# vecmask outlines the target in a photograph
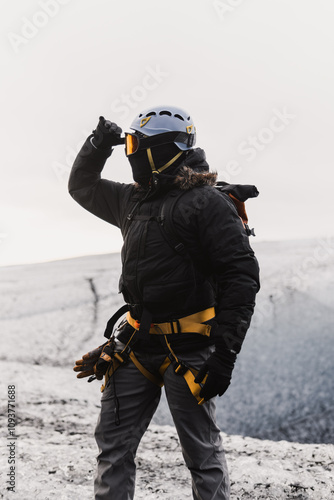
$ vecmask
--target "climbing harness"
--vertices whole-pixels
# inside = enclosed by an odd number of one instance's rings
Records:
[[[144,376],[153,383],[160,387],[164,386],[163,376],[168,367],[173,363],[174,372],[178,375],[183,376],[191,392],[197,400],[200,405],[204,403],[204,399],[199,396],[203,383],[199,384],[195,382],[198,371],[179,359],[172,349],[167,336],[174,333],[198,333],[206,336],[210,335],[211,326],[202,323],[211,319],[215,316],[215,311],[213,307],[194,314],[168,322],[152,324],[149,330],[149,334],[160,335],[162,342],[166,349],[166,357],[159,369],[159,377],[148,371],[140,362],[132,349],[132,347],[140,335],[140,323],[131,316],[130,312],[127,313],[127,322],[135,329],[124,348],[119,352],[115,351],[110,366],[105,375],[105,381],[101,388],[102,393],[109,382],[109,381],[119,367],[131,361]],[[206,378],[202,381],[205,383]],[[116,314],[112,317],[116,317],[117,313]]]
[[[158,377],[147,370],[140,362],[130,347],[131,338],[124,349],[120,352],[115,352],[109,368],[105,375],[105,381],[101,388],[101,392],[103,392],[116,371],[121,365],[126,364],[130,359],[136,367],[146,378],[159,387],[163,387],[164,383],[163,378],[164,374],[169,366],[173,364],[175,374],[183,376],[191,392],[197,400],[199,405],[204,404],[204,399],[199,396],[203,384],[195,383],[195,379],[198,373],[199,372],[178,358],[172,349],[167,339],[166,335],[163,335],[166,345],[170,352],[163,362],[159,369],[159,373],[160,377]],[[205,384],[206,376],[203,381]]]

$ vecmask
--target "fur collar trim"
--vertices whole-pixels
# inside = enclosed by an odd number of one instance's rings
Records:
[[[181,190],[189,190],[199,186],[207,185],[212,186],[216,184],[217,178],[217,172],[200,171],[196,171],[189,167],[183,165],[178,172],[174,180],[174,184]]]

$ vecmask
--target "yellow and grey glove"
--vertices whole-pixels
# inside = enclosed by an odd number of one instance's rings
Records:
[[[82,359],[76,361],[75,365],[73,369],[76,372],[80,372],[77,374],[77,378],[83,378],[88,377],[95,374],[95,366],[101,355],[104,347],[108,344],[108,341],[95,349],[89,352],[82,356]]]
[[[101,380],[107,371],[111,362],[112,362],[114,353],[115,345],[114,338],[102,346],[103,348],[101,353],[94,367],[94,373],[97,379]]]

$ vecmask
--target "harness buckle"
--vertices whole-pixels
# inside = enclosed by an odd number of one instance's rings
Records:
[[[134,327],[137,331],[138,330],[140,329],[140,325],[141,323],[137,320],[135,320]],[[151,323],[150,328],[152,328],[156,325],[153,323]]]
[[[178,333],[178,334],[182,333],[181,327],[180,323],[178,319],[174,320],[173,320],[169,322],[170,326],[171,326],[172,334]],[[175,331],[174,324],[175,323],[176,323],[177,329],[177,331]]]
[[[183,376],[189,369],[189,367],[183,362],[178,360],[176,368],[175,367],[174,372],[178,375],[179,375]]]
[[[129,361],[131,350],[132,349],[128,346],[122,353],[116,352],[114,352],[114,356],[113,357],[117,359],[120,363],[125,364]]]

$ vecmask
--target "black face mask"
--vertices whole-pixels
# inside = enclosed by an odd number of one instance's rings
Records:
[[[152,170],[148,159],[146,150],[142,150],[135,153],[128,157],[132,170],[133,178],[135,182],[142,186],[148,186],[150,182],[152,175]]]
[[[134,181],[143,186],[148,186],[152,177],[152,168],[149,161],[147,150],[139,150],[139,151],[127,157],[132,169]],[[155,169],[158,170],[165,165],[182,151],[173,143],[159,146],[151,148],[152,156],[154,163]],[[181,164],[185,156],[185,152],[184,152],[168,167],[163,172],[169,174],[171,169]]]

